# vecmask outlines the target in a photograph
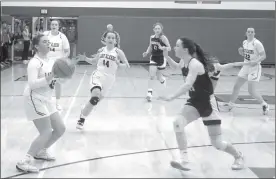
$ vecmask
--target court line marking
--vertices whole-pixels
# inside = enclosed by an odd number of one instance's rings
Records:
[[[132,97],[120,96],[122,97],[118,96],[113,96],[115,97],[104,97],[107,99],[145,99],[144,95],[143,97]],[[62,96],[62,98],[74,97],[74,98],[78,97],[76,98],[86,98],[90,96],[73,96],[69,95],[67,96]],[[24,95],[1,95],[1,97],[21,97]],[[253,109],[260,109],[257,107],[247,107],[237,106],[235,108]],[[256,103],[240,103],[237,105],[259,105]],[[175,100],[178,100],[189,99],[187,98],[189,97],[180,97]],[[229,95],[229,92],[228,94],[222,93],[217,93],[217,95]],[[275,96],[271,95],[264,95],[262,96],[266,96],[275,98]],[[270,107],[270,111],[276,110],[274,109],[276,108],[271,108],[271,106]],[[156,100],[157,102],[157,98],[152,98],[154,102]],[[272,103],[268,103],[268,104],[273,106],[274,105],[276,105]],[[225,103],[223,100],[222,103]],[[222,102],[220,101],[219,101],[220,103]]]
[[[104,97],[107,98],[114,99],[119,98],[126,99],[124,98],[129,99],[145,99],[146,101],[145,96],[106,96],[108,97]],[[21,97],[25,95],[19,94],[11,95],[7,95],[3,94],[5,95],[1,95],[1,97]],[[61,97],[88,97],[88,95],[85,96],[81,95],[76,96],[74,95],[65,95]],[[228,93],[219,93],[219,92],[215,94],[215,96],[226,95],[230,96],[232,94]],[[188,97],[182,97],[176,98],[176,100],[179,99],[187,99],[190,97],[186,96]],[[275,95],[267,95],[263,94],[262,96],[273,97],[274,99]],[[241,97],[239,98],[244,97],[252,97],[249,95],[240,95]],[[267,93],[271,93],[273,92],[269,92]],[[153,97],[153,99],[157,99],[155,98]]]
[[[155,128],[161,139],[161,140],[167,149],[170,149],[169,144],[167,142],[164,134],[158,125],[158,121],[157,118],[162,117],[160,118],[165,117],[166,117],[166,112],[165,108],[163,105],[164,109],[164,112],[165,114],[157,115],[157,116],[152,114],[151,109],[152,109],[152,105],[150,102],[150,108],[148,109],[148,113],[150,117],[151,118],[152,118],[155,123]],[[175,157],[172,151],[173,150],[168,150],[173,160],[175,160]],[[184,178],[185,178],[185,176],[182,171],[179,170],[180,175]]]
[[[76,90],[74,94],[74,96],[66,113],[64,117],[63,116],[63,120],[66,127],[66,125],[68,117],[71,112],[74,102],[75,104],[76,96],[79,92],[81,86],[82,86],[84,78],[86,74],[86,69],[85,71]],[[43,171],[39,172],[37,178],[43,178],[43,176],[46,171],[47,170],[41,170]],[[44,162],[43,163],[42,168],[47,168],[49,164],[50,163],[46,161]],[[54,149],[56,144],[56,143],[52,145],[52,149]]]
[[[46,170],[61,167],[76,164],[84,162],[92,161],[97,160],[109,158],[119,157],[124,156],[140,154],[146,153],[150,153],[162,151],[175,150],[179,148],[166,148],[164,149],[159,149],[143,151],[127,153],[113,155],[100,157],[93,158],[71,162],[58,165],[56,165],[49,167],[42,168],[39,170]],[[232,143],[232,145],[242,145],[259,144],[275,144],[275,141],[259,141],[255,142],[242,142]],[[5,178],[11,178],[26,175],[31,173],[20,173],[18,174],[6,177],[2,177]],[[190,146],[187,148],[197,148],[210,147],[213,145],[200,145],[196,146]]]

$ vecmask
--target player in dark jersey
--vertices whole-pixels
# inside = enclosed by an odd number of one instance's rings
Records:
[[[174,122],[174,129],[178,146],[180,150],[180,161],[172,161],[171,163],[172,167],[183,170],[190,170],[190,166],[188,165],[187,140],[185,134],[185,126],[201,117],[204,123],[207,127],[211,142],[214,147],[219,150],[224,151],[232,155],[235,159],[232,169],[236,170],[244,168],[244,162],[242,153],[236,150],[233,145],[223,140],[221,134],[221,118],[214,113],[210,100],[214,92],[213,84],[209,75],[208,69],[213,65],[209,63],[207,58],[200,46],[191,40],[186,38],[181,38],[177,40],[175,51],[175,56],[181,59],[180,63],[178,64],[182,71],[182,73],[185,78],[185,82],[176,93],[167,97],[159,97],[160,100],[170,101],[179,97],[189,91],[190,98],[188,99],[186,104]],[[171,59],[166,57],[169,63],[173,63]],[[164,53],[165,57],[166,53]]]
[[[150,37],[150,42],[147,51],[143,53],[143,57],[145,57],[149,54],[151,54],[149,71],[150,75],[150,78],[148,84],[148,89],[147,100],[151,102],[153,91],[152,86],[153,88],[153,81],[156,75],[160,83],[165,85],[166,87],[166,80],[164,76],[162,71],[165,69],[166,65],[166,60],[163,55],[163,50],[167,50],[170,51],[171,49],[169,41],[165,35],[163,33],[163,27],[161,23],[157,23],[153,25],[154,29],[153,29],[155,34]]]

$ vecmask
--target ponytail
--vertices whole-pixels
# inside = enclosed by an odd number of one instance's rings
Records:
[[[206,71],[209,72],[213,72],[214,70],[214,57],[211,57],[210,55],[203,51],[201,47],[196,43],[194,43],[196,48],[196,52],[197,58],[203,65]]]
[[[201,48],[197,43],[194,43],[195,47],[195,52],[199,61],[206,67],[207,63],[207,59],[206,55],[207,55]]]
[[[196,43],[192,40],[185,37],[181,37],[180,39],[182,42],[182,44],[183,48],[187,48],[188,49],[188,53],[192,56],[194,56],[202,63],[204,67],[207,72],[211,72],[208,70],[211,70],[213,65],[209,60],[209,58],[210,56],[202,50],[202,48]]]

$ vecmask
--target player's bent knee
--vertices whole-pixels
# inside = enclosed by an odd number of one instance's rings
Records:
[[[97,105],[100,100],[100,98],[96,96],[92,96],[94,97],[90,97],[92,98],[88,101],[93,105],[95,105],[93,106]]]
[[[216,148],[218,150],[225,150],[227,147],[228,143],[222,140],[220,136],[212,136],[211,138],[211,142],[212,146]]]

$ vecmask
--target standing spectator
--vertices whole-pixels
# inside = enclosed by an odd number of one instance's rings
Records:
[[[108,32],[114,32],[116,37],[116,42],[115,47],[121,48],[120,47],[120,36],[118,32],[114,31],[113,26],[112,24],[108,24],[107,27],[107,31],[105,31],[101,38],[101,40],[102,44],[106,45],[105,39]]]
[[[28,57],[30,45],[30,36],[29,27],[26,25],[23,31],[24,46],[22,54],[22,59],[24,64],[27,64],[28,62]]]
[[[8,52],[9,50],[8,51],[9,46],[11,43],[10,34],[8,33],[10,33],[8,29],[7,24],[6,22],[3,22],[1,28],[1,67],[4,67],[9,65],[8,58]]]
[[[69,28],[68,29],[66,34],[69,41],[71,50],[70,51],[70,57],[73,58],[71,57],[76,56],[76,44],[77,36],[76,29],[73,23],[71,23]]]

